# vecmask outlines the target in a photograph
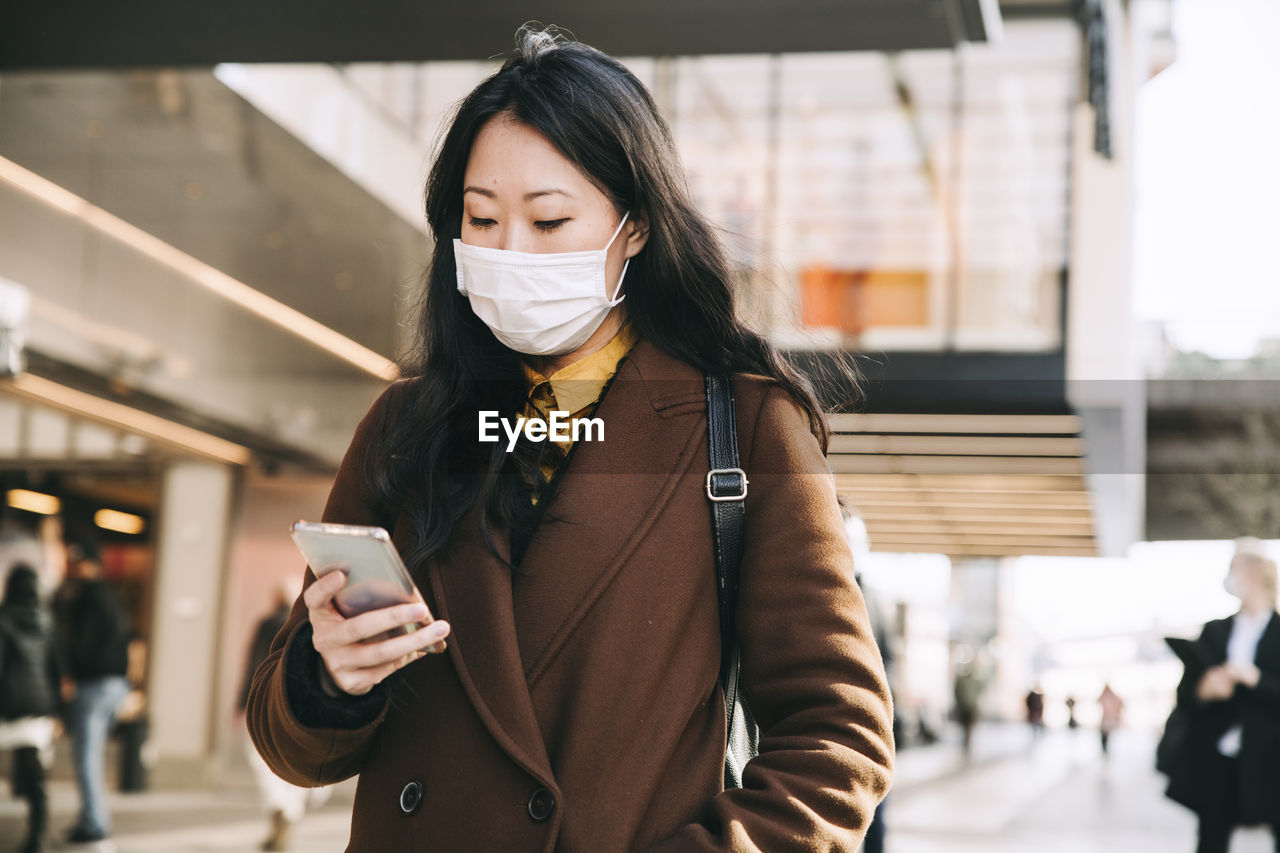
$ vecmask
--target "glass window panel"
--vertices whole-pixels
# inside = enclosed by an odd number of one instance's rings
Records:
[[[942,51],[627,58],[623,60],[651,90],[672,127],[696,202],[721,230],[732,265],[739,275],[745,310],[783,346],[922,350],[957,349],[1051,351],[1061,347],[1061,294],[1067,263],[1071,112],[1078,91],[1079,32],[1070,20],[1008,21],[1003,41]],[[500,63],[492,61],[347,67],[351,82],[406,124],[428,149],[437,143],[456,102]]]

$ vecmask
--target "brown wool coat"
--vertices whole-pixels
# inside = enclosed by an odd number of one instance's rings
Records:
[[[348,851],[563,851],[567,853],[626,851],[854,851],[889,784],[893,756],[890,697],[841,523],[831,474],[801,410],[781,388],[761,377],[735,376],[739,444],[749,486],[738,620],[745,696],[763,731],[759,756],[746,768],[744,789],[722,792],[725,705],[718,686],[719,636],[710,514],[703,484],[708,466],[704,394],[701,373],[641,340],[623,364],[596,413],[605,423],[605,440],[579,446],[548,510],[560,519],[539,524],[516,577],[486,550],[473,514],[456,532],[446,553],[412,569],[432,612],[454,626],[446,654],[423,657],[392,677],[390,699],[375,722],[357,730],[312,729],[299,723],[286,697],[282,661],[306,614],[300,599],[254,681],[247,712],[252,738],[273,771],[295,784],[317,786],[360,774]],[[410,526],[372,498],[357,461],[396,410],[400,383],[381,396],[359,427],[333,487],[323,520],[386,526],[404,552]],[[423,784],[422,806],[409,816],[399,809],[401,791],[415,779]]]

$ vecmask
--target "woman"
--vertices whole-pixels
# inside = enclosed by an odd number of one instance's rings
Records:
[[[1101,751],[1105,755],[1109,755],[1109,744],[1112,733],[1118,729],[1122,723],[1125,704],[1123,699],[1119,695],[1107,682],[1098,698],[1100,710],[1099,730]]]
[[[1207,622],[1197,643],[1205,666],[1188,666],[1177,693],[1177,706],[1169,721],[1160,750],[1160,768],[1170,776],[1167,796],[1197,812],[1199,821],[1197,853],[1226,853],[1235,827],[1269,824],[1280,852],[1280,618],[1277,614],[1277,564],[1256,550],[1241,548],[1233,557],[1224,584],[1228,592],[1241,600],[1241,610],[1232,617]]]
[[[19,850],[23,853],[34,853],[43,849],[47,834],[48,802],[45,781],[45,767],[49,760],[56,727],[55,715],[59,709],[60,670],[56,653],[52,616],[40,601],[38,577],[32,567],[18,563],[8,573],[3,601],[0,605],[0,748],[14,748],[12,771],[14,794],[28,801],[28,835]]]
[[[518,52],[460,104],[427,184],[427,212],[437,242],[422,313],[419,370],[384,393],[358,428],[327,501],[325,520],[389,528],[438,622],[406,636],[367,645],[358,641],[426,616],[413,604],[342,620],[331,603],[342,577],[306,575],[306,588],[253,683],[247,714],[255,743],[275,772],[296,784],[319,785],[360,774],[349,848],[532,851],[855,850],[888,783],[892,759],[891,708],[885,677],[858,589],[824,450],[826,429],[809,384],[735,319],[730,276],[711,227],[692,207],[670,135],[646,89],[620,63],[590,48],[524,30]],[[737,623],[745,697],[764,734],[740,789],[723,792],[725,715],[710,511],[704,372],[733,372],[738,445],[750,480]],[[604,433],[571,441],[480,441],[480,419],[491,412],[510,423],[555,411],[600,420]]]

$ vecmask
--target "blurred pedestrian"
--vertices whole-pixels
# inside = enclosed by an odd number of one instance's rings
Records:
[[[1074,696],[1068,696],[1064,702],[1068,712],[1067,726],[1070,731],[1079,728],[1079,722],[1075,714],[1076,708],[1078,703]]]
[[[270,825],[268,835],[260,845],[263,851],[283,851],[289,849],[293,827],[302,819],[308,805],[319,805],[328,799],[331,788],[325,787],[310,789],[293,785],[279,778],[270,768],[254,747],[251,740],[245,740],[246,754],[260,793],[269,811]],[[283,585],[276,592],[275,609],[258,623],[249,649],[238,709],[243,713],[247,707],[250,688],[256,670],[269,655],[272,641],[287,622],[294,594]]]
[[[1177,692],[1177,705],[1169,720],[1158,753],[1158,768],[1169,776],[1167,796],[1195,811],[1199,818],[1197,853],[1224,853],[1236,826],[1270,825],[1280,852],[1280,615],[1276,615],[1277,563],[1250,547],[1242,547],[1233,556],[1223,586],[1241,601],[1241,609],[1232,617],[1207,622],[1196,644],[1203,663],[1187,666]]]
[[[77,821],[69,830],[65,839],[72,844],[94,843],[110,836],[111,822],[105,799],[105,745],[118,709],[130,689],[127,677],[130,632],[124,610],[111,588],[101,579],[102,569],[96,544],[87,540],[72,543],[67,547],[68,577],[59,593],[58,621],[62,655],[70,680],[64,679],[64,697],[69,702],[68,719],[81,806]]]
[[[963,665],[956,675],[954,685],[955,714],[962,731],[962,751],[967,756],[971,754],[973,734],[980,712],[980,703],[984,685],[981,678],[972,665]]]
[[[52,615],[40,598],[38,575],[29,565],[19,564],[12,567],[6,580],[4,597],[0,604],[0,748],[13,749],[12,780],[14,794],[28,803],[28,832],[19,852],[34,853],[43,850],[47,835],[48,801],[46,786],[46,769],[51,760],[52,744],[56,729],[61,673],[57,655]]]
[[[1099,727],[1101,750],[1104,755],[1108,754],[1110,736],[1121,724],[1125,704],[1123,700],[1107,682],[1104,687],[1098,699],[1101,712]]]
[[[1038,739],[1043,735],[1045,727],[1044,719],[1045,703],[1045,696],[1038,683],[1027,693],[1024,701],[1026,709],[1026,720],[1031,731],[1033,739]]]

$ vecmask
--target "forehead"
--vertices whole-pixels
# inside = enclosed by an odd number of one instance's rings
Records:
[[[575,194],[595,189],[584,175],[540,132],[506,114],[500,114],[488,120],[476,135],[469,154],[465,177],[465,184],[482,186],[500,193],[523,193],[531,189],[553,186],[560,186]]]

